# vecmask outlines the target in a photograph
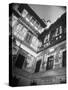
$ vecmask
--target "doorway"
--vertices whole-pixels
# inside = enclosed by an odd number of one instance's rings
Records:
[[[54,56],[52,56],[48,57],[48,59],[46,69],[47,70],[53,69],[53,68]]]
[[[63,51],[63,55],[62,64],[63,67],[66,67],[66,51]]]
[[[25,56],[20,54],[19,54],[17,59],[15,65],[17,68],[22,69],[23,63],[24,65]]]
[[[35,71],[35,73],[39,72],[41,63],[41,60],[39,60],[38,62],[37,60]]]

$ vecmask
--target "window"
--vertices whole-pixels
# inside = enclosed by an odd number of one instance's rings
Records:
[[[56,28],[55,36],[58,36],[59,32],[59,30],[60,29]]]
[[[12,21],[11,26],[13,27],[19,22],[17,21],[18,19],[16,16],[12,15],[12,18],[11,23]]]
[[[56,63],[60,63],[62,59],[62,52],[60,50],[56,53],[55,62]]]
[[[44,41],[44,47],[46,47],[50,45],[50,34],[49,34],[45,36]]]
[[[39,27],[39,23],[40,22],[36,21],[35,26],[36,27],[38,28]]]
[[[59,27],[60,34],[62,34],[62,26]]]
[[[22,17],[27,17],[25,16],[29,13],[28,12],[25,8],[22,13]]]
[[[25,38],[25,41],[30,44],[32,36],[32,35],[28,32]]]
[[[22,28],[18,34],[19,35],[19,39],[24,40],[25,37],[27,33],[27,29],[26,28]]]
[[[34,25],[36,21],[34,17],[32,17],[30,21],[31,25]]]
[[[26,67],[28,68],[33,66],[34,62],[34,57],[30,55],[28,55],[26,60],[27,62],[27,66]]]
[[[39,42],[38,40],[34,35],[32,39],[31,46],[32,48],[37,51],[38,50]]]
[[[16,25],[13,29],[14,36],[15,34],[17,37],[18,32],[22,29],[23,26],[20,24]]]
[[[44,43],[47,43],[49,41],[50,35],[51,34],[49,34],[45,36]]]
[[[32,39],[31,45],[30,45],[34,50],[38,51],[39,49],[42,45],[42,43],[34,36]]]
[[[57,35],[62,34],[62,26],[59,26],[57,29],[56,27],[55,36],[59,36]]]
[[[25,27],[22,29],[21,35],[22,33],[22,40],[24,40],[27,34],[27,30],[28,31]]]
[[[27,14],[26,19],[28,21],[30,21],[32,17],[30,14]]]
[[[20,46],[21,43],[19,43],[21,42],[16,40],[16,45],[19,46]]]
[[[39,32],[42,33],[44,30],[41,26],[40,24],[38,27]]]

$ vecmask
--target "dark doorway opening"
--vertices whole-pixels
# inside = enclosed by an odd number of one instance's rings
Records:
[[[62,65],[64,67],[66,67],[66,51],[64,51],[63,54]]]
[[[40,68],[41,62],[41,60],[39,60],[40,61],[37,61],[36,65],[35,74],[37,71],[38,73]]]
[[[24,56],[20,54],[19,54],[15,64],[16,67],[21,69],[24,63],[25,57],[26,56]]]
[[[53,69],[53,68],[54,56],[52,56],[48,57],[48,59],[46,69],[47,70]]]
[[[38,82],[34,81],[29,84],[32,86],[37,85],[37,83]]]

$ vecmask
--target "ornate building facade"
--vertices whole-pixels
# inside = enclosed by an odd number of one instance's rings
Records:
[[[24,4],[10,4],[9,7],[10,12],[9,15],[9,34],[10,32],[9,39],[9,53],[10,57],[9,62],[11,65],[9,67],[10,72],[9,75],[10,75],[9,80],[12,81],[10,80],[14,81],[11,83],[10,81],[10,85],[14,86],[21,85],[19,86],[39,85],[54,84],[65,83],[66,81],[66,13],[65,13],[59,18],[58,18],[56,22],[52,24],[49,28],[45,28],[48,26],[43,21],[29,6],[30,5]],[[12,56],[12,61],[11,59]]]

